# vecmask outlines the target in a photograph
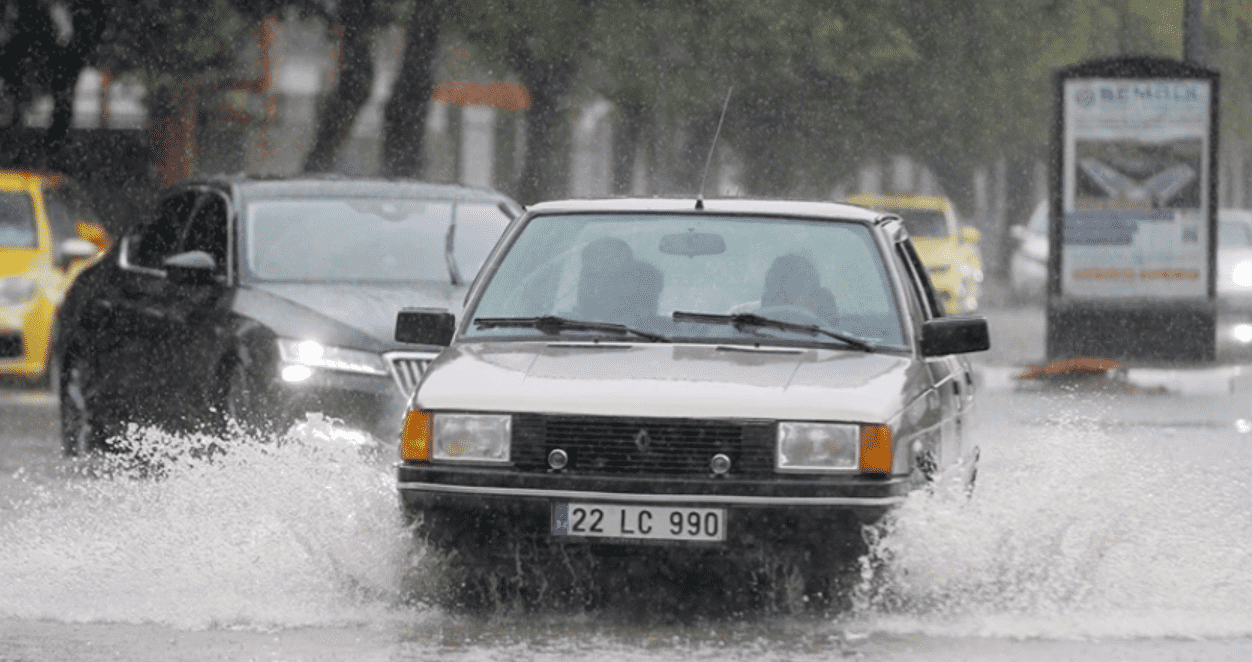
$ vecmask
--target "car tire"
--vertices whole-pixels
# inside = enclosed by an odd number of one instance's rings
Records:
[[[54,361],[48,372],[54,375],[54,387],[59,399],[59,405],[63,451],[65,457],[74,457],[107,448],[106,433],[101,414],[92,396],[91,364],[79,350],[68,349]]]
[[[248,431],[270,433],[276,427],[272,397],[267,388],[252,373],[240,359],[228,362],[221,372],[221,399],[220,408],[224,431],[229,431],[233,422]]]

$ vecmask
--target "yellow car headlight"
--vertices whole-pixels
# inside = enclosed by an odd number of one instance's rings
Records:
[[[37,290],[37,282],[33,279],[20,276],[0,278],[0,305],[14,305],[28,302],[33,299]]]
[[[1252,260],[1244,260],[1235,265],[1231,270],[1230,276],[1233,284],[1239,287],[1252,287]]]

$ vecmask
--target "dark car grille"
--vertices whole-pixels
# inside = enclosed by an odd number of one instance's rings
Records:
[[[705,475],[710,474],[710,460],[719,452],[731,458],[731,475],[770,474],[773,468],[774,423],[769,421],[735,422],[720,420],[567,416],[553,416],[537,414],[518,414],[514,416],[511,455],[515,465],[522,470],[547,471],[547,454],[558,447],[569,455],[568,471],[581,473],[624,474]]]
[[[19,358],[23,356],[24,352],[22,338],[19,333],[2,333],[0,336],[0,359]]]
[[[430,352],[393,352],[385,354],[393,377],[402,393],[407,397],[411,395],[416,388],[427,367],[438,354]]]

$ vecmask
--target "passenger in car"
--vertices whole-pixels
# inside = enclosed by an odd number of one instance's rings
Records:
[[[660,294],[663,288],[663,273],[653,265],[635,258],[629,246],[620,239],[606,237],[591,242],[582,250],[582,263],[574,317],[582,320],[611,322],[631,325],[656,320]]]
[[[810,311],[829,324],[834,325],[838,323],[838,311],[834,296],[829,290],[821,286],[820,275],[808,258],[792,253],[777,257],[766,272],[760,310],[768,312],[769,308],[788,307],[801,307]]]

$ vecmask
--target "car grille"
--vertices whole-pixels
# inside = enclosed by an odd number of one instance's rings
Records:
[[[438,354],[433,352],[390,352],[385,355],[393,377],[402,394],[408,397],[413,393],[429,365]]]
[[[731,459],[730,475],[771,474],[773,469],[775,424],[771,421],[736,422],[721,420],[563,416],[535,414],[518,414],[514,416],[511,455],[515,466],[522,470],[547,471],[547,454],[558,447],[569,455],[568,470],[579,473],[624,474],[709,475],[711,458],[720,452]]]
[[[19,358],[23,356],[24,352],[22,338],[19,333],[4,333],[0,335],[0,359]]]

